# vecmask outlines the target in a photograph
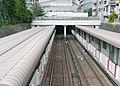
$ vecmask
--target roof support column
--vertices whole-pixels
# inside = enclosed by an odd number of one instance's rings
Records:
[[[64,25],[64,37],[66,40],[66,25]]]
[[[96,29],[99,29],[99,26],[95,26]]]

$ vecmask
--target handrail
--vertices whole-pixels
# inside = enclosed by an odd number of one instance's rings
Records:
[[[96,17],[39,17],[35,19],[35,21],[38,20],[100,20],[100,18]]]

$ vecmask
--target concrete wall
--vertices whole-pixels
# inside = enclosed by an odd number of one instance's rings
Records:
[[[88,13],[80,13],[68,12],[48,12],[47,11],[46,16],[56,16],[69,17],[88,17]],[[63,9],[63,8],[62,7],[62,9]]]
[[[100,26],[100,29],[102,29],[115,32],[120,33],[120,25],[116,25],[104,23],[103,22]]]
[[[22,31],[26,29],[29,29],[30,27],[30,25],[28,24],[19,24],[15,25],[11,25],[6,27],[7,28],[1,29],[0,30],[0,38],[10,35],[14,33],[16,33]]]

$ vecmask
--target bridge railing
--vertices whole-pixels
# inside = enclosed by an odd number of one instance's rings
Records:
[[[35,21],[39,20],[37,21],[44,20],[100,20],[100,18],[98,17],[39,17],[35,19]]]

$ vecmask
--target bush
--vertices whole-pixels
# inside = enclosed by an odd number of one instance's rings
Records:
[[[92,16],[92,8],[86,10],[83,12],[88,13],[88,16]]]
[[[115,12],[114,10],[108,17],[109,22],[114,22],[114,20],[118,18],[118,16]]]
[[[120,15],[118,19],[119,21],[120,23]]]
[[[33,17],[32,13],[28,10],[27,11],[25,0],[0,0],[0,27],[4,26],[5,25],[15,24],[22,23],[30,23],[31,22]]]
[[[32,10],[33,16],[35,19],[36,17],[45,15],[45,14],[42,8],[39,4],[35,4],[32,6]]]

